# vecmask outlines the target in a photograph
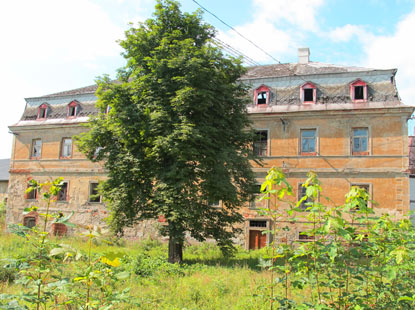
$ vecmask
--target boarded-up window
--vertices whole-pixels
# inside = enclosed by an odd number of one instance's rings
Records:
[[[24,217],[23,221],[23,225],[26,227],[31,228],[35,226],[36,226],[36,217],[32,216],[28,216]]]

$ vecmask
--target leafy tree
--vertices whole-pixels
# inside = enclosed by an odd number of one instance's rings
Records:
[[[126,39],[121,42],[128,65],[120,69],[117,83],[104,76],[99,82],[97,107],[102,111],[88,123],[90,130],[81,136],[78,145],[91,161],[103,161],[109,177],[100,188],[112,211],[112,226],[118,232],[122,232],[123,227],[130,226],[139,221],[164,216],[167,224],[162,232],[169,236],[169,262],[180,262],[182,258],[182,247],[186,232],[201,242],[207,238],[214,238],[224,251],[233,249],[231,238],[240,231],[234,224],[243,221],[238,209],[249,198],[255,181],[249,162],[254,156],[251,151],[252,131],[246,111],[247,89],[238,80],[245,71],[239,60],[226,57],[210,43],[215,34],[213,28],[202,21],[201,13],[182,13],[177,2],[170,0],[158,0],[153,18],[126,31]],[[212,206],[220,199],[223,204],[223,209]]]

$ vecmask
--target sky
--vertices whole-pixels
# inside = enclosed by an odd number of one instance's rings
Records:
[[[204,13],[204,20],[216,28],[218,38],[261,64],[273,64],[276,59],[283,63],[296,62],[298,47],[310,47],[310,61],[375,68],[398,68],[396,79],[399,93],[404,103],[415,106],[415,0],[200,0],[196,1],[266,51],[272,58],[259,50],[208,13]],[[124,33],[131,25],[151,17],[156,0],[16,0],[0,2],[0,38],[2,42],[0,52],[0,92],[2,97],[0,119],[0,158],[11,158],[12,135],[7,128],[19,120],[25,108],[25,98],[39,96],[94,84],[96,78],[105,74],[115,77],[117,69],[125,64],[121,48],[117,41],[124,38]],[[200,7],[192,0],[180,0],[182,11],[193,12]],[[410,121],[410,131],[413,132],[414,122]]]

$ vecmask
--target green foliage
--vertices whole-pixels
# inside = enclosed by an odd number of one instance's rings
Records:
[[[112,226],[118,232],[138,221],[162,216],[168,221],[161,233],[170,236],[172,250],[169,254],[170,261],[180,261],[185,231],[200,242],[213,237],[225,252],[233,249],[231,238],[239,231],[234,224],[243,220],[238,210],[243,203],[248,200],[255,182],[249,162],[253,155],[250,145],[253,137],[246,111],[246,87],[237,81],[245,71],[239,60],[226,58],[210,41],[214,36],[214,29],[202,21],[200,11],[193,14],[182,13],[177,2],[170,0],[158,0],[153,18],[126,31],[126,39],[121,42],[127,62],[126,68],[121,69],[116,83],[105,78],[98,81],[97,104],[102,113],[89,121],[89,130],[80,137],[78,143],[80,149],[93,161],[103,161],[109,176],[101,187],[105,200],[112,210]],[[211,203],[221,199],[225,207],[221,209],[212,207]],[[111,107],[110,113],[105,114],[107,107]]]
[[[286,201],[285,207],[281,204],[287,195],[291,194],[291,188],[281,170],[273,168],[269,173],[262,187],[263,199],[269,199],[272,203],[263,212],[275,221],[272,229],[273,241],[268,253],[261,262],[261,266],[271,271],[270,283],[263,287],[263,295],[269,298],[271,308],[290,309],[413,309],[415,290],[411,280],[415,275],[415,230],[408,218],[394,219],[387,215],[376,215],[370,205],[376,205],[371,201],[368,193],[362,188],[352,187],[346,198],[345,204],[341,206],[323,205],[321,201],[330,199],[321,196],[322,187],[315,173],[310,172],[307,180],[303,185],[306,189],[306,195],[295,206]],[[309,223],[305,233],[309,238],[309,242],[288,242],[289,226],[279,225],[282,219],[293,224]],[[294,297],[293,290],[297,295],[299,290],[307,293],[301,301]],[[305,201],[306,212],[299,206]]]

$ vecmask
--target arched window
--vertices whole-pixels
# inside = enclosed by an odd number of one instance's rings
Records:
[[[43,104],[39,106],[38,110],[37,119],[46,119],[47,117],[48,109],[48,105],[45,103],[43,103]]]
[[[300,98],[302,103],[316,103],[317,88],[316,87],[313,83],[309,82],[303,84],[300,89]]]
[[[254,96],[255,104],[258,106],[265,106],[269,104],[270,94],[269,88],[266,86],[262,85],[255,90]]]
[[[67,117],[71,118],[76,117],[78,112],[79,104],[77,101],[72,101],[72,102],[68,104],[67,113]]]
[[[350,84],[350,96],[352,101],[355,102],[366,102],[367,100],[367,83],[359,79],[356,80]]]

